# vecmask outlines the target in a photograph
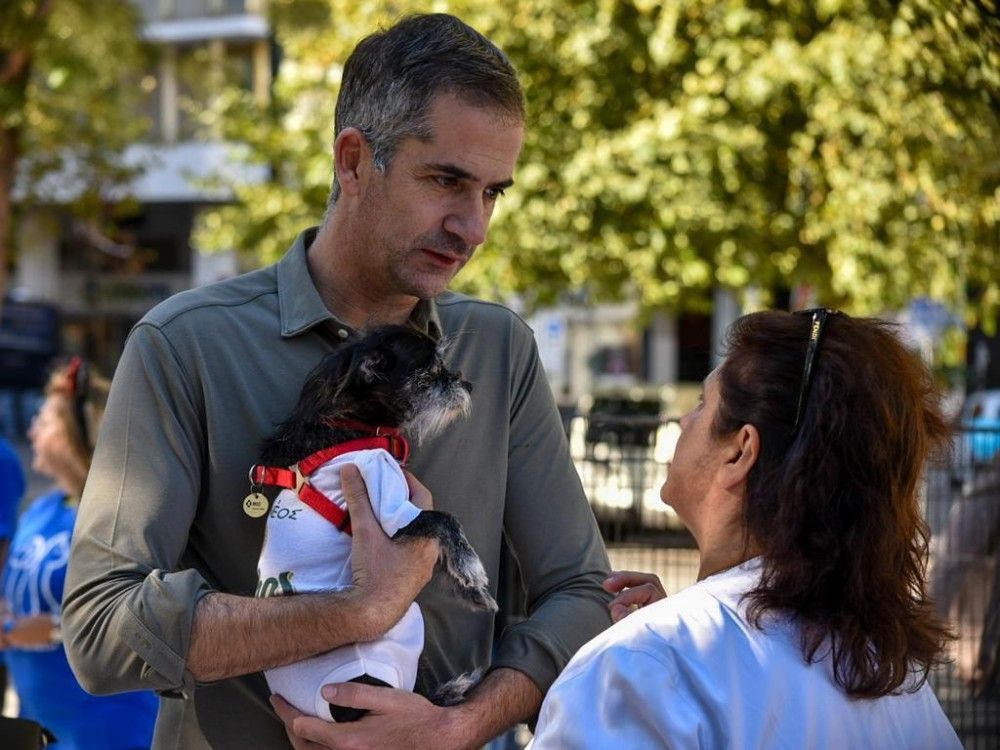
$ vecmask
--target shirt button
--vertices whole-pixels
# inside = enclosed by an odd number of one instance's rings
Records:
[[[343,339],[346,339],[349,335],[349,333],[347,329],[342,328],[337,331],[338,336]]]

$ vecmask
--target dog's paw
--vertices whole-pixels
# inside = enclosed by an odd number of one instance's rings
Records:
[[[498,612],[498,605],[487,589],[475,589],[467,589],[464,598],[470,603],[473,608],[482,610],[493,613]]]
[[[467,544],[457,545],[457,549],[445,558],[446,562],[446,570],[452,579],[458,594],[464,601],[474,608],[494,612],[498,609],[497,604],[489,592],[487,576],[480,560],[471,547]]]
[[[497,605],[489,591],[489,579],[477,554],[465,536],[460,524],[452,515],[438,511],[423,511],[409,524],[398,531],[393,538],[414,537],[432,538],[438,540],[440,553],[439,562],[441,569],[448,577],[457,596],[471,608],[493,612],[497,611]]]
[[[472,672],[463,674],[438,687],[429,698],[432,703],[439,706],[451,706],[462,702],[468,692],[482,679],[482,669],[478,668]]]

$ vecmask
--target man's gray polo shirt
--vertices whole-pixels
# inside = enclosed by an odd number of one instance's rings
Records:
[[[308,372],[351,332],[328,313],[309,275],[305,256],[312,231],[302,234],[279,264],[243,276],[177,295],[153,309],[132,331],[118,368],[74,536],[63,614],[70,659],[85,688],[101,692],[153,689],[164,695],[154,747],[204,748],[196,723],[214,748],[243,748],[250,736],[255,748],[288,747],[284,731],[268,705],[266,685],[259,674],[196,687],[184,664],[197,600],[212,589],[252,596],[265,519],[247,517],[241,508],[259,443],[291,411]],[[504,632],[491,664],[521,670],[545,691],[576,649],[610,623],[600,583],[608,569],[606,555],[568,451],[563,430],[528,327],[508,309],[448,292],[434,302],[417,305],[412,322],[430,333],[453,338],[448,361],[474,384],[472,415],[425,445],[415,446],[409,467],[433,491],[435,507],[458,516],[496,588],[502,533],[516,556],[524,577],[530,617]],[[426,620],[426,643],[417,687],[422,692],[475,666],[490,663],[493,617],[467,610],[450,594],[447,582],[437,574],[418,598]]]

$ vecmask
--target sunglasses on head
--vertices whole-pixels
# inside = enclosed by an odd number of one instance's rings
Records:
[[[90,371],[87,362],[79,356],[74,356],[70,361],[66,373],[66,386],[72,401],[74,414],[83,442],[88,449],[92,448],[89,439],[85,409],[86,398],[89,391],[89,377]]]
[[[812,374],[818,354],[824,328],[829,317],[839,315],[839,311],[827,308],[813,308],[792,313],[798,315],[811,315],[811,321],[810,330],[795,419],[793,430],[793,435],[797,432],[804,414],[812,379]]]

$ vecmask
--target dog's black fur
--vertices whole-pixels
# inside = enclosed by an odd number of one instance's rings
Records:
[[[262,445],[261,462],[271,465],[289,465],[327,446],[364,436],[363,431],[331,426],[329,420],[349,420],[373,426],[401,427],[410,439],[418,443],[438,432],[449,422],[467,411],[471,385],[446,367],[438,343],[421,332],[406,326],[382,326],[344,344],[325,357],[308,377],[293,412]]]
[[[378,427],[398,427],[415,445],[439,433],[453,420],[468,413],[472,386],[444,364],[443,347],[426,335],[407,326],[382,326],[347,342],[325,357],[309,376],[292,413],[263,444],[259,463],[274,466],[289,466],[318,451],[335,444],[371,435],[371,432],[335,424],[338,419]],[[472,608],[494,612],[498,608],[488,589],[488,581],[480,560],[466,538],[457,519],[447,513],[431,510],[421,512],[410,524],[398,531],[394,537],[426,537],[439,541],[439,562],[460,599]],[[442,705],[460,701],[465,685],[474,684],[475,678],[461,677],[443,686],[432,700]]]

